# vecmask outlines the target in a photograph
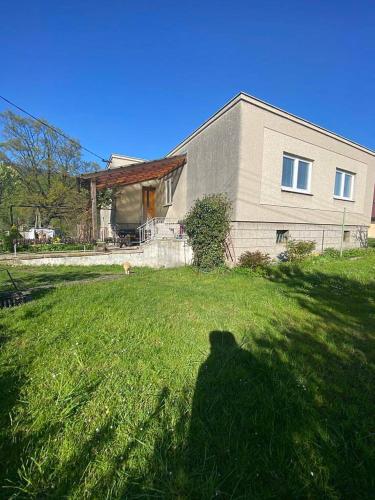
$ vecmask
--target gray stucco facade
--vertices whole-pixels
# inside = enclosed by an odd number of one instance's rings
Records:
[[[315,241],[317,251],[330,247],[339,247],[341,242],[341,227],[345,208],[345,234],[344,247],[360,246],[370,224],[373,188],[375,180],[375,153],[353,142],[241,92],[186,139],[172,150],[167,156],[186,154],[187,163],[172,174],[172,204],[165,204],[165,179],[150,181],[155,190],[156,208],[155,216],[181,221],[196,199],[206,194],[225,192],[233,203],[231,237],[237,259],[244,251],[259,249],[276,257],[285,249],[285,238],[280,242],[280,233],[285,233],[289,238]],[[142,222],[142,185],[135,185],[118,188],[112,217],[120,224],[135,226]],[[286,154],[309,165],[309,188],[303,191],[282,187],[283,158]],[[351,174],[352,189],[350,200],[334,196],[336,169]]]
[[[341,242],[341,227],[345,208],[345,234],[344,247],[360,246],[370,223],[373,187],[375,180],[375,153],[335,134],[244,94],[240,94],[172,151],[170,155],[187,153],[186,172],[176,190],[178,202],[170,207],[167,216],[179,217],[190,208],[195,199],[207,193],[226,192],[233,203],[232,228],[231,235],[237,259],[244,251],[258,249],[276,256],[284,251],[285,245],[277,241],[277,232],[288,231],[289,238],[315,241],[317,251],[330,247],[339,247]],[[308,160],[311,165],[310,189],[308,194],[282,188],[281,183],[284,153]],[[334,194],[336,168],[353,174],[353,195],[351,200],[337,199]]]

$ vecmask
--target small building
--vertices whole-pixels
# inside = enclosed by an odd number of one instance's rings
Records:
[[[231,237],[235,260],[246,250],[260,250],[276,257],[282,252],[288,238],[300,240],[315,240],[318,251],[328,247],[340,247],[344,222],[344,247],[358,247],[366,240],[373,204],[373,188],[375,180],[375,152],[352,141],[244,93],[240,93],[161,159],[148,161],[113,154],[107,170],[81,176],[84,182],[90,182],[92,199],[96,200],[96,191],[108,188],[112,189],[112,205],[101,212],[99,230],[95,229],[102,238],[114,234],[120,230],[137,230],[145,239],[151,234],[179,236],[178,225],[197,198],[214,193],[226,193],[233,204]]]
[[[55,230],[54,230],[50,228],[37,228],[33,227],[28,230],[22,231],[20,231],[21,236],[25,239],[30,240],[38,240],[42,241],[54,238],[55,234]]]

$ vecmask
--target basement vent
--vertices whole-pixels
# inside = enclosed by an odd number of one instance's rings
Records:
[[[277,244],[281,244],[286,243],[289,237],[289,231],[287,230],[276,230],[276,242]]]

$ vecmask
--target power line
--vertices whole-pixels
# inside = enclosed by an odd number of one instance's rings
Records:
[[[71,142],[92,155],[98,158],[103,162],[107,163],[108,161],[99,155],[89,149],[84,147],[78,142],[74,140],[59,130],[38,118],[33,115],[27,111],[4,97],[0,95],[0,98],[12,106],[16,108],[20,111],[29,116],[35,120],[53,131]]]

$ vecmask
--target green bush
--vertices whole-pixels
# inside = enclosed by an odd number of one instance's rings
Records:
[[[8,234],[4,233],[3,233],[1,237],[2,245],[2,251],[5,252],[12,252],[14,248],[14,240],[16,240],[21,237],[16,227],[17,226],[12,226],[10,229]]]
[[[225,261],[225,242],[230,230],[230,222],[231,204],[228,198],[223,194],[215,194],[206,196],[197,200],[186,216],[184,224],[194,253],[193,264],[201,270],[210,270],[223,265]]]
[[[340,251],[334,248],[326,248],[325,250],[324,248],[323,255],[325,256],[333,258],[339,258],[340,256]]]
[[[368,238],[368,247],[371,248],[375,248],[375,238]]]
[[[347,249],[343,250],[342,255],[345,258],[356,257],[360,257],[366,255],[370,252],[374,252],[374,248],[350,248],[352,249]],[[323,253],[323,255],[332,258],[336,259],[340,258],[340,252],[338,249],[332,248],[326,248]]]
[[[247,251],[240,256],[239,261],[239,267],[249,268],[254,270],[259,269],[264,269],[268,267],[271,261],[269,254],[258,251],[251,252]]]
[[[371,248],[350,248],[352,249],[347,249],[343,251],[343,256],[346,257],[360,257],[365,255],[369,252],[373,251],[373,249]]]
[[[20,245],[17,249],[18,252],[42,253],[45,252],[63,252],[75,250],[77,251],[82,250],[92,250],[95,246],[92,244],[70,243],[39,243],[41,244],[36,244]]]
[[[287,241],[286,248],[286,257],[288,261],[293,262],[301,261],[310,255],[314,250],[316,245],[314,241],[299,241],[291,239]]]

